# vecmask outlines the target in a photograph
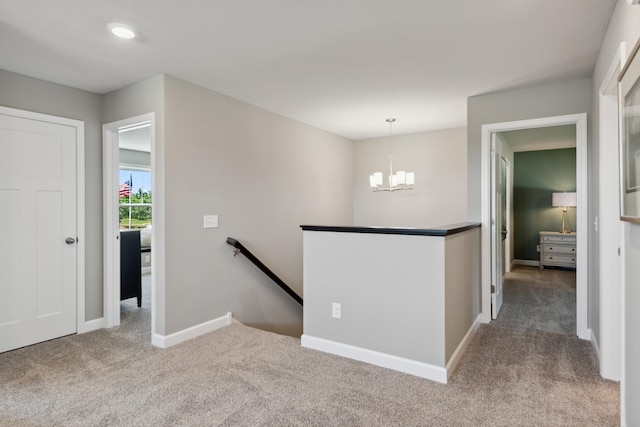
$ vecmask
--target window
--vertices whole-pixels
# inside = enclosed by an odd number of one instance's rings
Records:
[[[120,229],[139,229],[146,228],[151,225],[151,220],[152,216],[151,212],[152,204],[151,181],[151,171],[121,167],[119,173],[119,215]]]

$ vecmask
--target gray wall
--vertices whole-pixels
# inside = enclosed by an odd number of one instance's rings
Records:
[[[462,233],[452,235],[445,238],[445,280],[444,299],[445,311],[444,316],[445,338],[445,361],[449,363],[456,350],[480,313],[480,298],[479,291],[480,287],[481,231],[479,227]]]
[[[232,257],[232,248],[225,243],[227,236],[238,239],[298,293],[302,295],[302,237],[301,224],[344,224],[352,221],[352,187],[353,147],[350,141],[167,75],[165,83],[165,132],[166,280],[166,335],[224,315],[229,311],[242,323],[292,335],[300,335],[302,331],[302,309],[243,257]],[[204,214],[219,214],[220,228],[204,230],[202,224]]]
[[[522,89],[498,92],[470,97],[467,101],[468,117],[467,137],[468,177],[468,211],[470,220],[481,221],[481,125],[488,124],[515,121],[590,112],[592,107],[591,86],[591,78],[572,81]],[[592,135],[589,135],[589,150],[591,150],[591,141]]]
[[[335,224],[352,222],[352,177],[353,149],[350,141],[169,76],[161,76],[113,92],[105,97],[105,122],[111,122],[151,112],[156,112],[154,159],[154,232],[165,237],[154,241],[154,257],[156,294],[156,332],[164,336],[222,316],[229,311],[242,323],[286,334],[300,335],[302,331],[302,309],[245,259],[232,256],[232,248],[225,243],[227,237],[237,238],[297,292],[302,294],[302,233],[298,225],[305,223]],[[203,230],[202,217],[207,214],[219,214],[220,228]]]
[[[85,280],[85,321],[103,317],[103,277],[102,200],[102,136],[101,132],[102,114],[101,96],[88,92],[36,79],[2,70],[0,70],[0,105],[8,107],[84,121],[85,127]]]
[[[625,305],[624,319],[625,341],[625,369],[622,383],[623,389],[621,395],[626,396],[623,402],[627,416],[622,422],[628,426],[640,425],[640,407],[636,404],[640,395],[640,365],[634,361],[640,360],[640,337],[637,332],[640,328],[640,311],[637,307],[640,296],[640,290],[638,283],[640,272],[640,224],[628,224],[624,225],[623,252],[625,267],[625,281],[624,285]],[[593,75],[593,93],[597,94],[620,43],[624,41],[628,53],[640,37],[640,6],[629,6],[625,0],[618,0],[603,43]],[[592,138],[597,142],[599,129],[598,125],[599,97],[593,96],[593,112],[595,118],[592,122]],[[594,152],[594,160],[597,164],[597,152]]]
[[[304,335],[310,339],[322,339],[442,367],[446,365],[478,315],[475,292],[479,287],[480,228],[444,237],[379,234],[306,231],[304,237],[305,292]],[[332,317],[332,303],[341,304],[341,317],[337,319]]]
[[[400,170],[413,171],[416,175],[416,183],[413,190],[394,192],[373,192],[369,185],[369,176],[375,172],[382,172],[385,177],[385,186],[388,173],[388,156],[391,150],[391,142],[389,137],[360,140],[355,142],[355,155],[353,185],[354,189],[354,224],[363,226],[376,225],[422,227],[426,228],[466,221],[467,217],[466,197],[467,191],[467,164],[466,127],[405,135],[393,135],[394,171]],[[399,121],[396,128],[401,128]]]
[[[165,168],[164,145],[164,109],[164,92],[165,76],[159,76],[134,84],[108,94],[104,96],[104,123],[109,123],[138,116],[143,114],[154,113],[154,128],[155,140],[152,149],[152,163],[155,159],[153,174],[153,227],[156,238],[152,254],[152,261],[155,274],[153,280],[156,291],[152,302],[156,315],[154,319],[153,331],[158,334],[165,335],[165,308],[165,247],[164,243],[165,223],[164,172]]]
[[[481,125],[582,113],[588,113],[589,123],[592,104],[592,79],[576,80],[534,87],[491,93],[468,98],[468,204],[469,220],[481,221]],[[598,335],[599,320],[598,269],[598,240],[593,228],[589,227],[587,263],[589,267],[588,276],[588,327]],[[588,186],[589,194],[587,218],[587,224],[593,224],[595,219],[595,207],[597,207],[597,170],[593,169],[591,157],[588,162]],[[587,144],[588,155],[591,156],[593,145],[593,134],[589,133]]]
[[[539,231],[560,231],[562,222],[562,209],[552,207],[552,192],[574,192],[576,188],[576,148],[567,149],[520,152],[514,153],[514,189],[513,193],[514,223],[513,231],[514,243],[514,259],[539,261],[539,254],[536,250],[539,240]],[[569,208],[567,212],[567,227],[576,232],[576,208]]]
[[[298,225],[305,223],[350,224],[353,217],[353,147],[350,141],[171,77],[159,76],[102,96],[0,70],[0,89],[4,106],[81,120],[85,122],[86,190],[86,320],[103,317],[102,158],[101,125],[151,112],[155,113],[154,231],[165,236],[163,245],[155,242],[153,253],[156,271],[156,333],[166,335],[224,315],[230,310],[243,323],[291,335],[299,335],[302,330],[302,310],[242,257],[234,258],[225,242],[227,235],[239,239],[298,292],[302,294],[302,233]],[[220,214],[220,229],[202,230],[203,214]]]

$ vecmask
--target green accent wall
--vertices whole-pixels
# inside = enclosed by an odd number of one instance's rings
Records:
[[[551,206],[553,192],[576,192],[576,148],[523,152],[514,153],[513,203],[514,213],[513,233],[514,245],[514,259],[539,261],[539,254],[537,248],[540,231],[560,231],[562,223],[562,210]],[[569,208],[567,214],[568,226],[572,231],[576,231],[576,208]]]

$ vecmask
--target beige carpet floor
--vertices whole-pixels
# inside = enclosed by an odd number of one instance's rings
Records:
[[[397,372],[302,348],[299,340],[235,324],[164,350],[149,345],[148,299],[140,310],[132,302],[123,303],[122,327],[71,336],[0,354],[0,426],[412,426],[616,426],[619,421],[619,384],[601,379],[590,343],[575,338],[575,275],[572,271],[523,269],[511,273],[507,282],[504,307],[499,319],[479,329],[448,386]]]

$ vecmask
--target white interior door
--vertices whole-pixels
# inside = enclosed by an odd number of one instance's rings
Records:
[[[503,298],[503,287],[505,268],[505,242],[507,234],[506,222],[507,218],[506,181],[507,169],[506,160],[502,157],[500,144],[497,139],[494,133],[492,139],[491,164],[491,269],[492,302],[491,307],[492,318],[496,319],[502,306]]]
[[[76,332],[77,245],[76,188],[76,128],[34,119],[0,114],[0,265],[0,352],[71,334]]]

